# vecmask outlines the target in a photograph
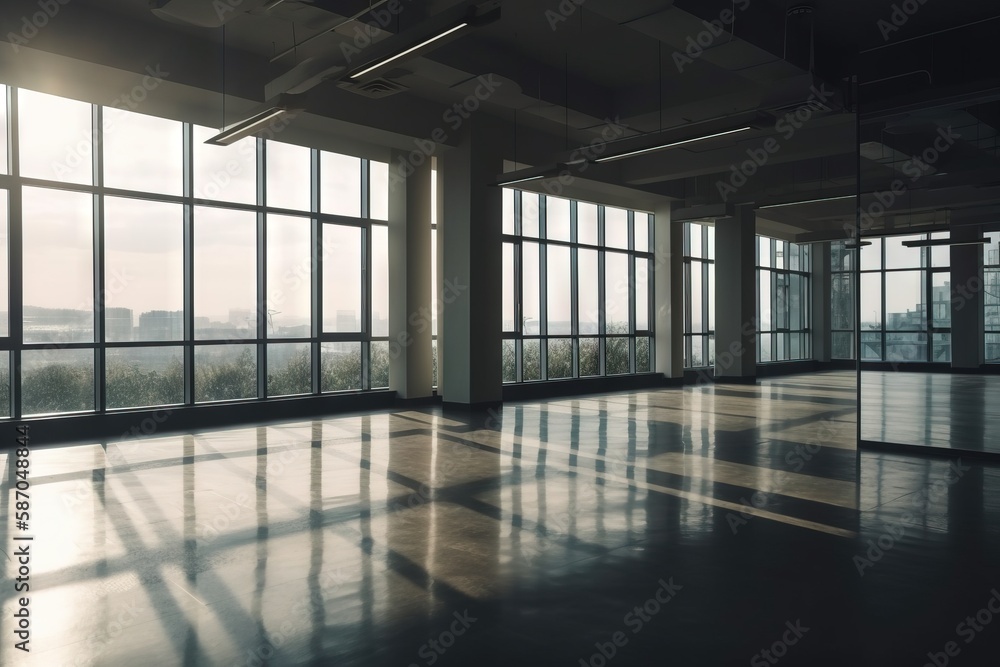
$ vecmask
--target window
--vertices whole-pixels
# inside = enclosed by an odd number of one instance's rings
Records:
[[[810,245],[800,245],[773,238],[757,236],[757,272],[758,362],[763,363],[807,359],[811,357],[810,320],[811,294],[810,290],[811,250]]]
[[[250,137],[225,148],[203,143],[215,130],[23,90],[0,87],[10,104],[0,104],[0,116],[13,107],[18,122],[20,154],[12,161],[4,123],[0,127],[0,322],[0,418],[129,409],[385,388],[389,383],[388,306],[388,164]],[[9,276],[8,238],[22,238],[22,275]],[[20,216],[10,217],[11,187],[21,198]],[[20,367],[20,388],[11,399],[11,369]],[[21,295],[22,306],[10,314],[9,289]],[[11,338],[11,322],[21,322],[22,336]],[[96,136],[92,129],[100,121],[103,131]]]
[[[985,342],[985,358],[988,363],[1000,363],[1000,232],[993,232],[986,235],[990,238],[990,243],[984,246],[984,302],[985,314],[984,318]]]
[[[872,245],[861,248],[861,359],[896,363],[917,362],[932,362],[947,363],[951,361],[950,284],[950,261],[949,248],[910,248],[903,245],[904,241],[946,237],[946,234],[936,233],[871,239]]]
[[[830,244],[831,262],[831,358],[836,359],[855,359],[855,333],[854,329],[856,296],[854,268],[857,261],[857,250],[852,250],[846,247],[846,242],[842,241]]]
[[[650,299],[652,274],[649,241],[652,231],[652,215],[513,190],[504,190],[503,287],[502,319],[504,336],[502,354],[504,382],[521,382],[646,372],[652,368]],[[642,251],[632,245],[635,238],[641,240]]]
[[[684,302],[684,342],[685,368],[699,368],[713,366],[715,362],[715,340],[714,336],[715,300],[714,282],[715,260],[715,228],[709,223],[692,222],[684,224],[683,250]]]

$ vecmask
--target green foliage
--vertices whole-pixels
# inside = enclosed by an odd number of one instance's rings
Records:
[[[214,401],[253,398],[257,396],[257,366],[254,351],[250,346],[245,346],[234,362],[219,361],[212,359],[199,359],[196,366],[195,389],[197,401]]]
[[[321,369],[322,391],[340,391],[361,389],[361,362],[360,345],[350,344],[351,353],[339,354],[325,349],[322,358]]]
[[[612,338],[610,337],[606,339],[606,375],[624,374],[629,372],[628,345],[628,339],[623,337],[621,338]]]
[[[108,408],[121,408],[166,405],[183,403],[183,362],[179,359],[172,359],[164,371],[144,370],[138,363],[122,361],[109,358],[106,367],[106,382],[107,402]]]
[[[269,357],[267,381],[267,391],[269,396],[279,396],[311,393],[312,389],[311,356],[309,344],[298,347],[293,355],[284,365],[272,364]]]
[[[376,341],[371,343],[370,348],[370,384],[371,388],[389,388],[389,383],[390,360],[389,358],[389,345],[387,341]]]
[[[511,339],[506,339],[502,341],[502,366],[503,382],[517,382],[516,371],[516,341]]]
[[[524,381],[541,380],[540,342],[538,339],[529,340],[525,339],[522,344],[522,372]]]
[[[569,378],[573,376],[572,339],[550,339],[548,342],[548,354],[547,358],[548,372],[549,379],[565,378]]]
[[[636,339],[636,372],[648,372],[652,370],[650,367],[650,338],[640,337]]]
[[[38,414],[60,412],[88,411],[94,409],[94,381],[93,366],[89,364],[83,366],[61,363],[53,363],[25,371],[22,377],[22,414]]]

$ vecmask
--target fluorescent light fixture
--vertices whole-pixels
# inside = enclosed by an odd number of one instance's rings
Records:
[[[463,22],[445,31],[427,39],[396,54],[379,60],[374,63],[355,73],[349,75],[349,79],[357,79],[396,60],[404,57],[409,54],[468,26],[469,22]]]
[[[504,187],[514,184],[542,179],[546,177],[544,174],[537,174],[528,176],[514,177],[508,180],[499,179],[494,185]]]
[[[856,195],[844,195],[846,196],[833,197],[799,201],[767,205],[759,207],[761,209],[783,207],[814,203],[852,199],[856,197]]]
[[[261,131],[268,122],[290,111],[287,107],[271,107],[244,120],[226,127],[218,134],[205,141],[206,144],[219,145],[229,145],[241,139]]]
[[[968,240],[953,240],[949,238],[947,239],[925,239],[905,241],[901,242],[903,246],[913,248],[944,246],[975,245],[983,245],[991,243],[991,239],[987,238],[983,238]]]
[[[658,145],[594,159],[593,163],[601,163],[625,158],[697,142],[714,138],[746,131],[753,128],[747,126],[739,128],[702,136]]]

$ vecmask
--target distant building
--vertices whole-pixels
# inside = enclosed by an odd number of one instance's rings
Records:
[[[118,341],[129,341],[133,340],[133,313],[132,309],[120,307],[108,307],[105,311],[105,333],[107,340]]]
[[[174,311],[154,310],[140,314],[138,336],[140,340],[177,340],[183,338],[183,332],[184,322],[183,311]]]

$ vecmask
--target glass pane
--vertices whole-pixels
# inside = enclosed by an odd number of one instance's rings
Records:
[[[438,379],[438,348],[437,341],[436,339],[431,342],[432,350],[432,387],[436,388],[439,386]],[[504,357],[504,364],[506,364],[506,357]],[[506,365],[503,370],[506,374]]]
[[[893,362],[924,362],[928,360],[927,333],[894,333],[888,332],[886,335],[885,348],[886,361]]]
[[[629,290],[629,256],[621,253],[606,252],[605,257],[605,304],[606,334],[629,333],[629,310],[628,306]]]
[[[713,264],[707,264],[708,286],[707,292],[708,298],[707,316],[708,318],[708,331],[715,331],[716,303],[715,268]]]
[[[698,223],[689,223],[689,238],[688,243],[690,256],[696,258],[703,258],[703,226]]]
[[[217,130],[199,126],[193,126],[193,160],[194,194],[196,198],[248,204],[256,204],[257,154],[257,140],[253,137],[247,137],[227,146],[210,145],[203,143],[216,134]]]
[[[437,232],[436,228],[431,228],[431,269],[432,273],[431,278],[431,311],[432,336],[438,336],[438,315],[439,311],[438,298],[438,273],[439,269],[437,251]]]
[[[183,209],[181,205],[124,198],[106,197],[105,202],[105,335],[108,342],[182,340],[184,336]]]
[[[597,245],[599,241],[598,230],[598,209],[597,205],[583,202],[577,202],[577,239],[579,243],[593,245]]]
[[[758,266],[763,267],[771,267],[771,247],[772,239],[758,236]]]
[[[94,339],[93,197],[89,194],[25,187],[23,191],[23,304],[24,342],[90,342]]]
[[[10,366],[10,351],[0,351],[0,417],[11,417]]]
[[[931,315],[932,319],[931,326],[938,328],[951,328],[951,299],[950,276],[950,272],[936,272],[933,274],[932,295],[932,306]]]
[[[548,335],[565,335],[572,334],[572,294],[570,258],[570,248],[565,246],[548,246],[547,283],[547,317]]]
[[[578,249],[578,296],[579,334],[600,334],[600,310],[599,291],[598,250]]]
[[[629,372],[628,347],[628,338],[622,337],[610,337],[606,339],[606,375],[624,374]]]
[[[370,178],[370,218],[374,220],[388,220],[389,214],[389,164],[371,160],[369,164]],[[432,199],[435,187],[432,181]],[[432,201],[432,210],[436,203]]]
[[[986,334],[985,351],[985,357],[987,362],[995,363],[1000,361],[1000,334]]]
[[[636,212],[635,215],[634,232],[635,238],[635,251],[647,252],[650,250],[649,245],[649,231],[651,222],[653,215]]]
[[[182,123],[109,107],[103,107],[103,157],[104,183],[105,187],[177,195],[183,193],[183,146]]]
[[[636,339],[636,372],[639,373],[652,371],[650,355],[651,339],[646,337],[640,337]]]
[[[925,251],[930,253],[930,265],[937,268],[948,268],[950,264],[951,246],[938,246],[926,248]],[[933,233],[929,235],[931,239],[945,239],[950,237],[950,233]]]
[[[272,141],[267,141],[265,147],[266,153],[267,203],[269,207],[282,208],[307,211],[311,209],[311,179],[310,148]],[[327,177],[324,173],[324,189]]]
[[[770,331],[774,329],[773,320],[773,305],[771,301],[772,296],[771,275],[771,271],[761,269],[758,273],[759,309],[758,317],[761,331]]]
[[[106,354],[106,385],[107,405],[108,409],[155,406],[180,404],[184,402],[183,347],[127,348],[108,348]]]
[[[831,271],[836,272],[853,270],[854,260],[857,251],[846,249],[846,242],[835,242],[830,244],[831,252]]]
[[[361,158],[323,151],[321,155],[321,209],[324,213],[355,217],[361,217]],[[381,219],[387,219],[388,192],[386,188],[383,208],[387,214]]]
[[[648,297],[649,279],[649,260],[642,258],[636,258],[635,263],[635,297],[636,329],[642,331],[649,330],[649,301]]]
[[[361,228],[327,224],[323,228],[323,330],[327,332],[357,332],[361,330],[362,318],[362,291]]]
[[[878,273],[861,274],[861,329],[881,329],[882,323],[882,275]]]
[[[700,333],[704,331],[704,303],[703,298],[704,294],[702,262],[692,261],[690,265],[690,294],[691,314],[688,333]]]
[[[879,270],[882,266],[882,257],[883,239],[879,238],[865,239],[873,245],[867,246],[862,246],[860,251],[848,251],[851,252],[860,252],[861,260],[861,271],[874,270]]]
[[[256,338],[257,333],[257,306],[256,213],[204,207],[196,207],[194,213],[194,326],[196,339]],[[218,398],[206,398],[203,400],[223,400]]]
[[[900,236],[887,238],[884,240],[885,246],[885,269],[892,269],[919,268],[922,266],[923,253],[921,248],[909,248],[901,245],[905,241],[922,239],[923,235],[912,235],[910,236]]]
[[[853,292],[854,276],[849,273],[834,273],[831,277],[832,296],[831,301],[831,328],[837,330],[852,330],[854,325],[855,305]]]
[[[335,391],[358,390],[362,389],[361,376],[361,343],[357,342],[322,343],[321,358],[321,389],[325,392]]]
[[[512,189],[502,188],[502,209],[503,225],[502,232],[505,234],[515,234],[514,215],[514,197],[515,191]]]
[[[372,341],[370,344],[370,388],[375,389],[388,388],[390,381],[390,366],[389,341]],[[436,383],[436,374],[434,379]]]
[[[774,240],[775,258],[775,268],[781,269],[786,268],[785,260],[787,253],[787,242],[780,240]]]
[[[375,337],[387,337],[389,333],[388,320],[389,312],[389,269],[388,246],[388,227],[383,225],[372,225],[371,231],[372,237],[372,274],[371,335]]]
[[[835,359],[854,359],[854,333],[834,332],[832,335],[832,351],[831,356]]]
[[[1000,232],[994,232],[983,235],[990,239],[989,243],[984,245],[984,264],[987,266],[1000,266]]]
[[[8,134],[7,99],[7,86],[0,84],[0,174],[7,174],[9,171],[9,156],[8,151],[9,147]],[[3,410],[2,397],[0,397],[0,416],[7,416],[2,413]],[[0,365],[4,362],[0,359]]]
[[[527,192],[521,192],[521,234],[524,236],[535,237],[539,237],[539,195]]]
[[[924,297],[924,271],[904,271],[902,272],[889,272],[885,274],[886,314],[886,330],[922,330],[926,328],[926,305]]]
[[[795,271],[801,270],[801,267],[799,245],[792,243],[787,245],[788,251],[788,269]]]
[[[512,339],[504,339],[502,342],[502,370],[503,382],[507,383],[516,382],[516,341]],[[435,342],[435,351],[436,349],[436,340]]]
[[[311,393],[311,343],[287,343],[285,344],[268,344],[267,349],[267,390],[268,396],[275,396],[305,394]]]
[[[706,258],[714,260],[715,258],[715,228],[711,225],[706,225],[707,249]]]
[[[257,363],[256,346],[244,344],[234,345],[203,345],[195,347],[195,402],[218,401],[257,398]]]
[[[951,334],[933,334],[933,348],[931,361],[938,363],[951,363]]]
[[[570,200],[552,197],[546,197],[546,228],[547,238],[555,240],[570,241]]]
[[[600,339],[596,338],[581,338],[579,341],[579,373],[580,377],[595,376],[600,374]]]
[[[878,333],[863,332],[861,334],[862,360],[882,360],[882,334]]]
[[[605,246],[626,249],[628,248],[628,210],[610,207],[605,207]]]
[[[9,322],[9,208],[9,191],[0,189],[0,337],[6,337],[10,335]],[[2,396],[0,396],[0,410],[3,410]]]
[[[93,117],[91,104],[21,89],[18,93],[19,150],[20,174],[27,177],[82,184],[93,184]]]
[[[515,297],[516,285],[514,261],[515,249],[513,243],[503,243],[502,251],[503,271],[502,284],[503,296],[502,309],[503,331],[518,331],[518,326],[515,320],[516,311]]]
[[[309,218],[269,215],[267,219],[267,318],[266,335],[274,338],[309,337],[312,331],[311,278],[312,252],[311,222]]]
[[[24,350],[21,355],[22,365],[21,389],[22,414],[26,416],[41,414],[87,411],[94,411],[94,351],[90,349],[46,349],[42,350]]]
[[[789,304],[788,293],[789,289],[788,278],[788,274],[781,272],[774,272],[772,277],[774,294],[772,308],[773,306],[773,318],[772,323],[775,329],[785,329],[789,328]]]
[[[569,378],[573,376],[573,350],[572,339],[564,338],[548,340],[547,369],[547,375],[548,379],[552,379]]]
[[[533,381],[541,379],[540,342],[538,339],[530,339],[522,341],[523,350],[522,373],[524,381]]]
[[[758,358],[761,363],[765,363],[773,361],[772,346],[772,334],[760,334],[758,337],[758,343],[759,351]]]
[[[537,335],[540,331],[539,262],[539,243],[524,242],[522,246],[522,290],[523,294],[522,301],[522,330],[524,334]]]

